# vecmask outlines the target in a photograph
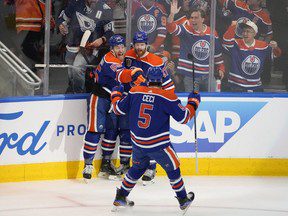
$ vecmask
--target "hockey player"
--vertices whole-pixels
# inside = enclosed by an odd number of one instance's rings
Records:
[[[164,81],[161,87],[166,90],[174,90],[175,88],[174,84],[166,70],[164,70],[164,63],[161,57],[149,52],[147,49],[148,41],[148,35],[144,32],[135,32],[133,39],[133,45],[134,47],[126,52],[123,64],[125,68],[132,69],[136,67],[141,68],[143,72],[138,71],[134,74],[129,73],[129,71],[120,71],[117,75],[117,80],[122,83],[128,83],[132,81],[139,84],[143,81],[145,81],[145,77],[147,70],[151,67],[161,67],[163,70]]]
[[[231,66],[228,77],[228,82],[230,87],[230,91],[245,92],[258,92],[263,90],[261,79],[261,73],[263,72],[265,59],[270,58],[271,61],[271,56],[277,57],[281,55],[281,51],[276,42],[272,40],[269,45],[264,41],[256,40],[255,41],[255,37],[258,31],[257,25],[253,22],[248,20],[247,22],[243,22],[240,26],[242,29],[242,35],[243,39],[235,39],[236,21],[232,24],[224,35],[223,40],[223,44],[224,48],[228,51],[231,56]]]
[[[127,70],[125,71],[120,71],[117,75],[117,80],[122,83],[127,83],[132,82],[139,85],[140,83],[145,81],[145,77],[149,68],[157,66],[161,68],[163,74],[164,80],[162,84],[162,88],[166,90],[174,91],[175,87],[173,82],[166,70],[164,69],[165,65],[162,59],[158,56],[154,54],[147,51],[147,47],[148,39],[146,32],[136,32],[133,38],[133,42],[134,48],[128,50],[125,56],[123,63],[125,67],[129,69],[137,67],[142,68],[143,72],[137,70],[134,74],[134,70],[132,74]],[[142,180],[144,185],[152,183],[155,176],[156,170],[156,163],[153,161],[151,161],[151,164],[143,176]]]
[[[122,114],[129,113],[130,129],[131,138],[133,146],[133,165],[125,176],[120,189],[117,189],[117,193],[113,204],[116,208],[120,206],[134,205],[133,201],[128,201],[127,197],[134,187],[138,180],[143,174],[149,165],[150,159],[154,159],[166,172],[172,188],[175,192],[180,205],[180,210],[187,210],[194,198],[194,192],[186,193],[184,183],[180,173],[179,160],[171,144],[169,136],[170,122],[170,116],[180,123],[185,124],[194,116],[200,102],[200,94],[190,93],[188,97],[188,103],[185,108],[175,94],[171,91],[166,91],[162,89],[163,77],[162,68],[158,67],[150,67],[146,73],[147,85],[134,86],[129,92],[128,96],[122,97],[122,87],[115,87],[111,95],[113,109],[116,114]]]
[[[116,73],[123,70],[128,70],[129,74],[131,71],[123,68],[122,63],[126,49],[125,48],[125,41],[123,37],[119,35],[115,35],[110,38],[109,42],[111,51],[104,56],[96,70],[94,70],[92,75],[95,81],[89,104],[89,116],[87,132],[85,133],[83,154],[85,161],[85,166],[83,172],[83,178],[90,179],[92,174],[93,168],[92,164],[97,147],[100,140],[100,136],[104,133],[104,138],[101,143],[102,153],[103,157],[99,175],[101,177],[107,177],[110,179],[118,179],[117,175],[111,164],[111,156],[115,148],[117,134],[120,138],[120,162],[123,167],[123,172],[129,168],[129,164],[132,151],[128,120],[126,116],[117,117],[112,111],[109,112],[111,106],[110,95],[112,88],[120,84],[115,80],[116,76]],[[140,70],[138,67],[134,70]]]
[[[197,91],[207,91],[208,84],[209,64],[210,42],[210,27],[204,24],[204,19],[205,15],[203,10],[198,9],[192,10],[191,16],[190,20],[182,25],[177,25],[174,21],[174,16],[181,10],[178,7],[177,0],[173,0],[171,3],[171,10],[168,20],[167,29],[169,33],[171,33],[180,38],[180,56],[177,68],[177,72],[184,76],[184,84],[186,92],[191,92],[193,88],[193,78],[192,80],[193,65],[188,57],[189,52],[190,54],[191,52],[194,58],[195,84]],[[222,47],[216,32],[215,39],[215,57],[216,75],[223,79],[225,70],[225,68],[222,56]]]
[[[70,0],[65,10],[63,10],[58,19],[60,33],[63,35],[67,35],[67,50],[65,58],[66,63],[75,66],[74,68],[68,69],[69,85],[66,93],[80,93],[85,92],[85,69],[87,64],[92,64],[94,60],[99,62],[104,55],[109,51],[109,47],[104,45],[114,33],[114,25],[111,19],[113,17],[112,11],[108,5],[98,0]],[[83,38],[83,36],[86,31],[91,34],[87,39]],[[83,42],[83,47],[80,51],[80,43]]]
[[[167,16],[164,10],[163,6],[153,0],[142,0],[141,2],[141,6],[137,9],[133,17],[132,22],[132,34],[134,35],[135,32],[140,31],[144,32],[148,35],[149,51],[155,53],[159,53],[159,52],[164,50],[164,40],[165,42],[167,32],[166,27],[166,22]]]

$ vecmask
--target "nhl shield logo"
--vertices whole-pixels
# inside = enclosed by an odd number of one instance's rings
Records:
[[[254,75],[259,71],[261,62],[259,58],[257,56],[253,55],[249,55],[242,63],[241,67],[245,74],[250,75]]]
[[[195,58],[199,60],[205,60],[209,57],[210,49],[210,43],[208,41],[204,40],[200,40],[196,42],[192,47],[192,52]]]
[[[145,14],[141,16],[140,16],[137,23],[137,28],[138,26],[139,31],[145,32],[145,33],[149,34],[155,30],[157,25],[157,21],[155,17],[149,14]]]

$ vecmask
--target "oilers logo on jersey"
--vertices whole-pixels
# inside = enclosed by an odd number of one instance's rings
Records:
[[[192,47],[192,52],[194,57],[199,60],[205,60],[209,57],[210,47],[210,43],[208,41],[204,40],[200,40],[196,42]]]
[[[257,56],[253,55],[249,55],[242,63],[241,67],[242,67],[243,72],[247,74],[248,75],[252,75],[256,74],[259,70],[260,69],[261,61]]]
[[[145,15],[140,16],[137,23],[137,26],[139,30],[148,34],[149,34],[155,30],[157,25],[157,21],[155,17],[153,15],[147,14],[143,14]]]

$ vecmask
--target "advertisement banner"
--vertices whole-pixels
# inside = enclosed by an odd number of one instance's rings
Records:
[[[19,98],[13,101],[5,100],[0,101],[0,165],[74,161],[82,160],[83,137],[85,133],[87,121],[87,95],[75,96],[59,96]],[[203,158],[207,157],[214,158],[288,158],[288,154],[286,142],[288,135],[287,131],[288,125],[288,98],[281,97],[210,97],[204,95],[197,113],[198,156]],[[170,137],[176,151],[180,158],[194,157],[195,146],[193,118],[187,125],[181,125],[171,118],[171,133]],[[185,105],[186,97],[179,97]],[[100,158],[100,153],[98,149],[96,158]]]

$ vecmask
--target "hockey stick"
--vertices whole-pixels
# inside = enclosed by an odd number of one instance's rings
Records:
[[[195,146],[195,156],[196,170],[196,174],[198,174],[198,144],[197,135],[196,118],[196,112],[195,110],[194,121],[194,130]],[[191,59],[192,65],[192,76],[193,84],[192,88],[194,93],[195,93],[195,74],[194,61],[194,57],[192,53],[188,53],[188,55],[187,56],[190,61]]]
[[[91,34],[91,31],[87,30],[86,30],[83,35],[80,43],[80,52],[84,58],[88,65],[89,63],[90,65],[90,62],[85,51],[86,44]]]
[[[51,68],[73,68],[77,69],[81,68],[79,66],[75,66],[66,64],[50,64],[48,65]],[[47,67],[47,65],[45,64],[35,64],[35,67],[38,68],[43,68]],[[85,65],[85,67],[91,68],[95,68],[98,66],[96,65]]]

